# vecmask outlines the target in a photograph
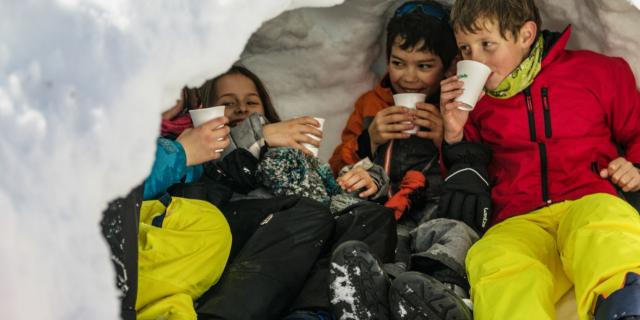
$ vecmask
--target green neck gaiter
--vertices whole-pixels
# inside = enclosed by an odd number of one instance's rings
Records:
[[[530,55],[508,76],[501,82],[495,90],[487,90],[487,94],[492,97],[500,99],[506,99],[514,96],[526,88],[532,83],[539,72],[540,72],[543,53],[543,45],[544,41],[542,36],[539,37],[531,51]]]

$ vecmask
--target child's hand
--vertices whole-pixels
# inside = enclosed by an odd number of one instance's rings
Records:
[[[338,184],[342,187],[342,189],[348,192],[353,192],[358,190],[362,188],[366,189],[358,195],[361,198],[367,198],[375,194],[378,190],[377,186],[367,171],[361,167],[357,167],[352,169],[337,179]]]
[[[195,128],[184,130],[176,140],[184,147],[186,158],[186,162],[187,166],[195,165],[220,158],[220,154],[230,143],[228,136],[230,131],[229,127],[223,125],[228,124],[228,118],[224,117],[220,117],[209,121]]]
[[[309,155],[313,155],[313,153],[302,145],[304,142],[314,146],[319,147],[320,141],[313,138],[308,135],[308,133],[322,140],[323,135],[322,131],[318,129],[320,125],[317,120],[312,117],[307,116],[303,117],[292,119],[270,124],[263,125],[263,135],[266,142],[270,147],[289,147],[298,149]]]
[[[443,138],[443,119],[437,107],[432,104],[426,103],[417,103],[416,108],[416,119],[413,124],[429,129],[429,131],[417,131],[416,136],[433,140],[436,146],[440,146]]]
[[[167,120],[171,120],[177,116],[183,110],[184,106],[183,100],[182,99],[178,99],[175,105],[162,113],[162,119]]]
[[[461,102],[453,101],[463,93],[463,89],[464,83],[457,78],[457,76],[453,76],[442,81],[441,82],[440,110],[443,116],[444,128],[444,140],[449,143],[453,143],[461,141],[463,137],[463,132],[464,126],[470,113],[457,108],[465,105]]]
[[[371,152],[374,153],[377,147],[392,139],[406,139],[410,137],[410,134],[402,132],[411,129],[415,126],[412,124],[415,117],[408,108],[400,106],[392,106],[379,111],[376,115],[368,129],[371,142]],[[410,123],[401,123],[403,122],[412,122]]]
[[[633,164],[622,157],[619,157],[612,161],[607,168],[601,170],[599,175],[603,178],[609,178],[613,183],[622,188],[623,192],[634,192],[640,190],[640,170],[633,165]]]

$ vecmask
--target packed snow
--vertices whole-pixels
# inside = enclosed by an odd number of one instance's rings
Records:
[[[0,133],[0,212],[0,293],[3,319],[117,319],[118,303],[113,271],[106,244],[99,231],[98,222],[108,201],[125,194],[148,174],[153,158],[161,111],[171,106],[183,85],[195,86],[224,70],[238,59],[264,79],[283,119],[306,114],[326,118],[320,156],[326,160],[339,139],[339,134],[357,97],[372,86],[384,70],[383,31],[385,21],[398,3],[391,0],[249,0],[188,1],[147,0],[0,0]],[[560,31],[569,23],[575,27],[570,47],[589,49],[626,58],[638,77],[640,70],[640,0],[540,0],[544,27]]]

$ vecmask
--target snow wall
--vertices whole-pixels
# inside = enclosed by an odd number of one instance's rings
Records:
[[[118,319],[118,303],[113,272],[106,243],[100,234],[98,224],[107,202],[126,193],[145,178],[151,168],[161,112],[172,105],[183,85],[195,86],[226,69],[238,59],[262,78],[271,92],[276,108],[284,119],[306,114],[328,118],[320,156],[325,159],[329,156],[356,98],[371,87],[385,69],[382,53],[384,23],[399,2],[388,0],[220,0],[214,1],[122,0],[0,0],[0,159],[0,303],[4,319]],[[570,22],[575,27],[570,47],[590,49],[612,55],[625,57],[640,78],[640,0],[539,0],[545,28],[560,31]]]

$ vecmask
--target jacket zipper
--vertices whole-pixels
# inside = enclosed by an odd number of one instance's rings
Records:
[[[545,136],[549,139],[552,135],[550,108],[548,94],[548,90],[546,87],[542,87],[541,91],[542,95],[542,102],[544,114],[545,128]]]
[[[524,91],[525,98],[527,109],[529,126],[530,136],[530,140],[533,142],[537,141],[536,140],[536,135],[535,122],[533,108],[533,104],[532,97],[530,92],[530,88],[526,88]]]
[[[546,147],[544,143],[538,143],[539,150],[540,154],[541,172],[541,177],[542,195],[543,201],[548,204],[552,203],[548,195],[548,186],[547,188],[548,180],[548,173],[547,162]]]
[[[548,180],[547,173],[548,175],[546,148],[545,144],[541,142],[537,142],[536,136],[535,121],[533,109],[533,103],[530,88],[524,90],[525,99],[527,107],[529,125],[530,135],[530,140],[537,143],[539,151],[541,171],[541,182],[542,200],[546,203],[550,205],[551,201],[548,196]],[[545,115],[545,126],[549,123]],[[549,132],[550,135],[550,129]]]

